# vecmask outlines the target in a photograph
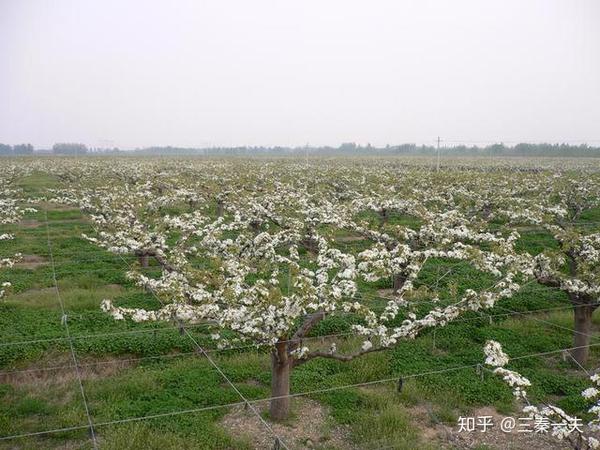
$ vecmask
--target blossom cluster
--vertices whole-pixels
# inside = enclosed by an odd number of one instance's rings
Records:
[[[600,440],[590,433],[600,431],[600,380],[600,375],[594,374],[589,377],[594,386],[584,390],[581,394],[583,398],[589,401],[593,399],[596,403],[587,411],[595,417],[587,423],[587,430],[583,430],[578,426],[571,426],[582,422],[579,418],[569,415],[560,407],[547,403],[536,405],[530,403],[525,388],[531,386],[531,382],[517,372],[504,368],[509,362],[509,358],[503,350],[501,344],[495,341],[488,341],[484,347],[484,352],[486,356],[485,364],[492,367],[494,373],[500,376],[511,387],[516,398],[524,402],[522,411],[537,422],[552,423],[552,435],[571,444],[574,449],[595,449],[600,448]]]

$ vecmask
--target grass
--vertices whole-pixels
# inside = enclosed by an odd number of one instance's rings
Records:
[[[188,338],[166,324],[138,324],[127,321],[116,321],[99,311],[101,299],[110,298],[119,306],[159,307],[156,299],[133,286],[125,277],[126,264],[119,258],[83,240],[80,234],[93,232],[85,218],[78,210],[57,208],[46,211],[42,209],[26,218],[39,224],[30,227],[8,226],[1,231],[13,231],[18,238],[2,244],[2,256],[17,252],[49,258],[48,233],[55,259],[59,293],[66,311],[74,348],[82,367],[83,384],[95,424],[237,402],[241,399],[204,358],[188,354],[196,349]],[[348,363],[322,359],[310,361],[292,371],[292,392],[331,391],[308,396],[328,408],[334,427],[348,426],[353,444],[366,449],[390,445],[395,449],[436,448],[421,436],[413,418],[413,409],[427,404],[429,411],[427,426],[439,422],[454,426],[457,416],[483,405],[493,405],[501,413],[515,412],[512,394],[502,381],[486,372],[483,377],[473,368],[458,368],[483,362],[482,347],[487,339],[501,340],[508,354],[515,357],[570,347],[572,340],[570,332],[559,327],[573,328],[572,315],[568,310],[529,315],[489,318],[507,311],[497,308],[483,314],[469,313],[455,323],[381,353],[372,354]],[[71,368],[32,376],[0,376],[0,436],[87,424],[78,384]],[[219,425],[228,408],[101,426],[96,429],[102,449],[250,449],[250,444]],[[0,343],[13,344],[23,340],[64,338],[60,304],[54,285],[50,263],[32,269],[15,268],[5,272],[14,285],[14,292],[0,304]],[[532,380],[531,398],[551,399],[569,412],[579,412],[586,407],[579,394],[587,385],[584,374],[556,355],[517,360],[510,365]],[[269,356],[264,350],[251,349],[212,353],[217,365],[246,397],[254,400],[269,396],[270,375]],[[0,367],[4,370],[70,365],[70,352],[67,340],[0,346]],[[481,289],[492,281],[463,262],[452,264],[431,258],[417,283],[425,288],[436,285],[443,289],[442,301],[448,301],[468,288]],[[524,312],[569,305],[562,293],[532,284],[510,300],[502,303],[503,308]],[[91,444],[85,429],[1,442],[0,448],[86,448]],[[519,241],[519,250],[534,253],[555,245],[550,236],[541,231],[526,231]],[[329,317],[313,330],[312,337],[347,332],[355,317]],[[29,195],[41,195],[46,188],[60,186],[60,181],[42,174],[33,174],[19,184]],[[419,226],[413,217],[392,215],[385,226]],[[361,291],[374,296],[378,290],[392,287],[389,279],[375,284],[360,284]],[[210,342],[203,327],[189,329],[203,346]],[[339,245],[359,250],[367,245],[362,240],[349,240]],[[343,386],[383,379],[393,379],[368,388]],[[87,363],[146,357],[137,361],[91,366]],[[358,339],[337,340],[339,347],[360,345]],[[592,347],[590,367],[600,362],[600,351]],[[599,220],[595,212],[581,217],[588,221]],[[375,222],[379,217],[365,213],[363,219]],[[402,392],[397,392],[398,378],[403,378]],[[594,323],[600,327],[600,316],[594,316]],[[166,354],[174,357],[151,359]]]

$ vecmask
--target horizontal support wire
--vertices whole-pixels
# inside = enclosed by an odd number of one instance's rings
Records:
[[[112,332],[101,334],[71,335],[73,339],[85,339],[90,338],[131,334],[152,333],[159,331],[164,331],[175,330],[171,325],[167,327],[153,328],[138,330],[131,330],[119,332]],[[65,340],[65,337],[50,337],[46,339],[44,338],[26,341],[8,342],[0,343],[0,347],[15,345],[24,345],[32,343],[39,343]],[[561,307],[553,307],[545,309],[530,310],[523,312],[513,312],[513,314],[529,314],[533,313],[574,308],[587,305],[566,305]],[[382,299],[387,301],[396,300],[396,298],[366,293],[357,293],[356,299],[364,298],[368,300],[378,300]],[[412,302],[413,305],[418,306],[424,304],[433,304],[443,306],[441,301],[423,300]],[[559,289],[546,286],[538,286],[534,291],[543,290],[561,292]],[[452,322],[463,321],[471,321],[480,320],[480,318],[468,318],[466,319],[457,319]],[[210,324],[194,324],[190,325],[185,326],[189,328],[208,326]],[[487,314],[486,317],[495,316],[500,317],[512,314],[503,313],[494,315]],[[523,287],[536,281],[531,280],[523,285]],[[421,284],[429,288],[434,289],[432,285]],[[518,293],[528,292],[521,289]],[[302,317],[310,316],[308,314]],[[438,281],[443,278],[442,276]]]
[[[548,312],[569,310],[581,307],[590,306],[585,304],[578,305],[568,305],[522,311],[511,311],[506,313],[486,314],[480,317],[470,318],[462,318],[454,319],[451,323],[477,321],[491,317],[508,317],[516,315],[525,315]],[[141,329],[139,330],[131,330],[119,332],[111,332],[94,334],[72,335],[70,339],[87,339],[111,337],[123,335],[129,335],[175,331],[179,331],[171,325],[166,327]],[[0,343],[0,348],[10,346],[26,345],[40,343],[67,341],[67,337],[50,337],[44,338],[11,342],[4,342]],[[350,333],[335,333],[335,334],[303,338],[303,339],[322,338],[344,335]],[[211,324],[194,324],[185,326],[189,328],[209,326]],[[429,301],[415,302],[416,305],[430,303],[435,303]],[[353,313],[331,313],[337,316],[343,314],[351,315]],[[232,350],[238,348],[247,348],[245,347],[232,347],[224,350]],[[261,344],[251,344],[254,346],[261,346]],[[308,314],[299,318],[311,316]],[[386,297],[376,297],[386,299]],[[499,306],[495,304],[494,308]]]
[[[225,351],[244,348],[260,347],[255,344],[243,346],[220,349],[205,349],[201,347],[191,334],[184,328],[183,330],[194,343],[198,349],[203,353],[215,368],[231,385],[241,397],[244,401],[203,408],[199,408],[136,418],[105,422],[94,424],[95,427],[99,426],[103,426],[131,421],[143,420],[193,412],[199,412],[205,410],[245,404],[249,406],[254,403],[262,402],[285,397],[293,397],[318,393],[328,392],[332,390],[343,389],[353,387],[366,386],[378,383],[383,383],[389,381],[397,381],[397,377],[356,384],[333,387],[284,396],[276,397],[270,397],[258,400],[247,400],[228,379],[222,371],[208,356],[208,352]],[[567,305],[569,306],[534,310],[522,312],[513,311],[503,308],[509,313],[493,315],[489,315],[489,317],[509,317],[515,315],[526,315],[550,311],[575,308],[577,305]],[[194,355],[198,352],[179,353],[181,354],[153,356],[137,358],[132,358],[124,360],[114,360],[114,363],[120,363],[130,361],[136,361],[144,359],[150,359],[171,358],[188,355]],[[437,373],[443,373],[452,370],[458,370],[464,368],[470,368],[478,365],[468,365],[459,367],[404,376],[403,378],[410,378]],[[590,345],[565,349],[559,351],[545,352],[511,359],[521,359],[527,357],[533,357],[551,353],[562,352],[579,348],[596,346],[600,344],[590,344]],[[51,433],[55,430],[45,431],[5,437],[0,437],[0,440]],[[333,335],[317,336],[303,339],[323,339],[331,337],[339,337],[345,335],[355,334],[353,333],[338,333]],[[149,329],[147,330],[132,330],[115,334],[129,334],[147,332],[155,332],[160,329]],[[87,428],[91,425],[71,427],[56,430],[63,431]],[[577,332],[568,328],[549,322],[534,318],[550,325],[559,327],[572,332]],[[393,298],[363,294],[365,298],[371,297],[379,299],[394,300]],[[109,361],[100,361],[95,363],[79,365],[79,367],[109,363]],[[474,320],[481,320],[481,318],[475,318],[473,319],[457,319],[451,322],[456,322]],[[30,370],[23,371],[0,372],[0,376],[10,373],[26,372]],[[61,368],[77,368],[78,364],[76,362],[74,366],[64,366]],[[108,333],[95,336],[104,336],[113,335],[116,333]],[[27,343],[40,342],[40,339],[36,341],[25,341],[21,343]],[[105,258],[100,258],[95,260],[108,262]],[[54,338],[50,340],[64,340],[67,338]],[[98,272],[107,271],[107,269],[97,269]],[[538,231],[544,231],[543,228],[534,228]],[[64,273],[79,273],[78,270]],[[1,345],[15,345],[17,344],[3,343]],[[127,264],[123,256],[125,255],[118,255]],[[129,256],[133,261],[137,256]],[[53,368],[46,368],[49,370],[58,369],[58,367]],[[54,275],[60,273],[59,271],[54,271]],[[415,304],[426,303],[427,302],[415,302]],[[113,270],[121,272],[121,268]],[[91,271],[80,271],[83,273],[87,273]],[[559,292],[559,289],[549,288]],[[45,369],[30,369],[33,371]],[[262,419],[258,413],[257,412],[258,419]],[[77,336],[73,336],[72,339],[77,339]],[[51,252],[48,256],[52,259]],[[160,270],[160,265],[155,267]],[[270,428],[265,422],[266,428]],[[78,262],[85,262],[85,260],[77,261]],[[587,222],[584,224],[591,224],[593,223]],[[88,259],[89,262],[95,259]],[[543,286],[540,288],[547,288]]]
[[[113,332],[90,334],[75,334],[70,337],[73,339],[80,339],[101,338],[118,336],[123,335],[129,335],[170,331],[177,331],[177,329],[172,326],[166,326],[168,327],[146,328],[142,329]],[[24,341],[9,341],[0,343],[0,348],[5,346],[22,345],[37,343],[53,342],[66,340],[66,337],[49,337],[45,338],[39,335],[39,339],[28,340]],[[187,326],[193,328],[196,327],[203,327],[207,324],[197,324],[195,325],[189,325]],[[12,336],[15,337],[23,337],[21,336]]]
[[[162,413],[151,415],[94,423],[96,428],[105,426],[166,417],[195,413],[217,409],[237,406],[241,406],[248,403],[253,404],[268,402],[272,400],[284,398],[294,398],[337,391],[347,389],[387,383],[396,383],[400,377],[404,380],[468,369],[472,369],[483,366],[481,362],[469,364],[447,368],[397,376],[364,382],[330,387],[312,390],[280,396],[272,396],[264,398],[203,407]],[[69,427],[59,428],[35,432],[17,434],[6,436],[0,436],[0,441],[70,431],[79,430],[88,428],[88,424]],[[509,358],[511,361],[528,359],[562,353],[583,348],[588,348],[600,346],[600,342],[588,345],[564,348],[560,349],[523,355]]]
[[[143,329],[91,334],[72,335],[71,339],[82,339],[112,337],[123,335],[130,335],[173,331],[177,329],[171,326],[166,327],[146,328]],[[572,309],[588,306],[595,306],[599,303],[589,304],[568,305],[521,311],[514,311],[506,313],[490,314],[481,317],[500,317],[521,314],[531,314]],[[58,342],[68,339],[64,337],[47,336],[39,335],[33,339],[1,342],[0,347],[24,345],[39,343]],[[441,302],[427,301],[418,301],[410,304],[417,306],[424,304],[432,304],[442,306]],[[364,298],[371,301],[380,299],[391,300],[392,298],[376,296],[371,297],[361,296],[357,296],[356,299]],[[210,323],[201,323],[197,324],[185,325],[189,328],[198,328],[210,326]],[[480,318],[462,318],[453,320],[453,322],[470,321],[480,320]],[[329,315],[341,316],[339,315],[354,315],[350,312],[335,312]],[[22,338],[22,335],[14,335],[8,337],[17,338]],[[307,314],[298,318],[306,318],[312,314]],[[499,306],[495,305],[492,309]]]
[[[589,305],[566,305],[563,307],[557,307],[531,310],[522,312],[518,311],[512,311],[505,309],[510,312],[504,313],[486,315],[481,317],[456,319],[450,322],[449,324],[479,321],[488,318],[522,316],[574,333],[582,334],[594,339],[600,337],[578,332],[572,329],[555,324],[551,322],[538,319],[531,315],[546,312],[553,312],[587,306]],[[92,367],[106,365],[116,365],[133,362],[167,359],[196,355],[198,352],[183,352],[164,355],[155,355],[121,359],[117,358],[102,361],[98,361],[87,363],[80,363],[78,367]],[[50,371],[55,371],[73,368],[73,364],[47,367],[5,371],[0,372],[0,376],[12,376],[20,374]],[[203,349],[207,353],[225,353],[229,351],[253,349],[259,349],[262,347],[271,347],[270,343],[263,344],[250,344],[212,349]],[[343,332],[325,335],[304,337],[301,341],[322,340],[345,337],[361,337],[355,332]],[[297,339],[279,341],[284,343],[291,342],[296,342]],[[167,327],[162,330],[176,330],[171,327]]]
[[[90,258],[87,253],[59,253],[54,255],[56,259],[61,258],[75,258],[79,262],[104,261],[108,260],[105,258]],[[541,226],[516,226],[511,228],[517,231],[529,231],[548,232],[545,228]],[[107,258],[111,258],[110,254],[113,255],[129,259],[133,261],[137,260],[138,256],[127,254],[124,255],[107,252]],[[571,224],[578,226],[600,226],[600,221],[595,221],[591,222],[578,222]],[[352,247],[353,243],[334,239],[331,241],[337,245],[348,247]],[[546,238],[540,238],[531,236],[527,236],[527,240],[535,242],[546,242]],[[0,255],[0,258],[8,258],[14,256],[14,254],[8,254],[4,255]],[[356,242],[365,241],[375,242],[367,238],[363,238]],[[64,237],[64,233],[57,233],[57,237]],[[50,257],[47,254],[37,256]],[[497,230],[487,230],[485,231],[492,232]],[[86,256],[80,259],[80,255]]]
[[[557,324],[535,317],[530,317],[530,319],[536,321],[553,326],[553,327],[562,329],[563,330],[569,331],[574,334],[578,334],[589,338],[594,339],[600,336],[596,336],[585,333]],[[523,315],[523,313],[513,311],[503,307],[498,307],[516,315]],[[582,306],[589,307],[589,304],[583,304]]]

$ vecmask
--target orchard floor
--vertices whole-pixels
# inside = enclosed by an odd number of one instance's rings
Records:
[[[272,448],[275,439],[261,422],[240,404],[240,396],[206,358],[199,354],[191,340],[169,324],[142,324],[111,319],[98,308],[105,297],[122,306],[158,306],[157,300],[131,283],[125,275],[129,265],[137,264],[133,257],[122,258],[101,250],[81,237],[95,232],[79,210],[41,202],[22,224],[1,227],[0,232],[14,232],[16,240],[0,243],[2,256],[19,252],[27,256],[24,262],[2,273],[13,283],[13,292],[0,303],[0,438],[50,430],[44,434],[0,440],[0,449],[93,449],[83,392],[100,449],[235,449]],[[435,449],[439,448],[512,449],[562,448],[556,442],[538,434],[505,437],[496,430],[489,433],[458,433],[458,418],[489,413],[519,417],[519,410],[508,387],[492,374],[475,370],[483,360],[482,347],[488,338],[502,342],[507,353],[513,357],[555,352],[516,360],[510,365],[532,381],[531,398],[550,401],[578,415],[587,408],[579,393],[588,386],[585,373],[557,351],[572,346],[572,313],[562,293],[531,283],[513,298],[482,314],[471,313],[448,326],[386,351],[365,356],[349,363],[316,359],[292,371],[293,412],[285,423],[271,423],[264,401],[253,403],[263,418],[290,448],[340,449]],[[240,393],[253,402],[270,396],[270,357],[264,349],[244,348],[216,351],[203,326],[193,326],[188,329]],[[457,262],[449,273],[446,266],[433,261],[419,278],[419,283],[456,286],[459,293],[468,288],[483,288],[489,281]],[[334,338],[340,348],[358,343],[352,335],[332,338],[332,334],[349,333],[351,318],[327,318],[315,331],[313,339],[326,347]],[[523,231],[519,248],[535,253],[554,243],[543,231]],[[21,186],[32,195],[43,195],[46,188],[60,186],[59,181],[41,174],[21,180]],[[360,287],[370,301],[383,303],[380,294],[392,286],[384,281],[377,287]],[[588,370],[600,365],[600,348],[592,346]],[[340,246],[363,246],[354,236],[339,236]],[[74,366],[70,343],[65,337],[65,319],[68,324],[79,376]],[[592,211],[583,219],[600,222],[600,212]],[[594,317],[594,335],[600,328],[600,317]],[[396,379],[404,378],[400,393]]]

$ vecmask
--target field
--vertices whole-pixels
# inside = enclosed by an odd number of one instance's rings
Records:
[[[591,403],[580,395],[590,384],[589,375],[600,365],[599,318],[595,313],[584,331],[575,331],[573,290],[541,282],[549,278],[523,268],[543,253],[549,260],[561,252],[564,242],[557,238],[557,223],[569,232],[569,250],[578,242],[591,242],[600,230],[599,164],[593,160],[447,160],[438,173],[429,160],[267,160],[6,158],[0,161],[0,199],[9,201],[0,233],[0,258],[14,258],[14,262],[0,269],[0,282],[11,282],[0,304],[0,448],[205,449],[303,448],[328,449],[367,449],[512,448],[571,448],[549,435],[509,433],[458,433],[459,416],[523,416],[520,404],[504,381],[485,366],[483,348],[488,340],[499,341],[511,359],[509,367],[531,380],[527,395],[536,402],[550,403],[589,421]],[[471,293],[493,293],[495,302],[466,306],[447,322],[421,327],[413,335],[392,337],[391,326],[384,332],[374,332],[383,322],[404,328],[433,310],[457,303]],[[287,341],[286,356],[294,360],[288,368],[290,411],[268,409],[273,396],[273,357]],[[586,253],[574,271],[558,259],[556,272],[592,284],[599,276],[594,257]],[[214,308],[209,311],[176,307],[200,292]],[[296,344],[292,337],[307,315],[315,322]],[[519,285],[508,296],[493,290],[508,278]],[[141,317],[140,312],[166,311],[158,320]],[[400,307],[388,320],[380,316],[394,302]],[[590,355],[568,352],[582,340]],[[273,311],[275,326],[255,319]],[[457,257],[457,242],[470,248]],[[358,355],[346,362],[334,355]],[[592,312],[599,297],[593,293]],[[346,275],[349,264],[357,273]],[[251,299],[242,306],[239,296]],[[379,318],[371,325],[370,312]]]

